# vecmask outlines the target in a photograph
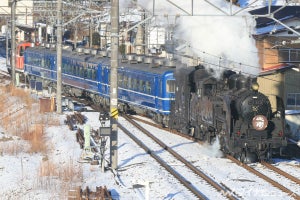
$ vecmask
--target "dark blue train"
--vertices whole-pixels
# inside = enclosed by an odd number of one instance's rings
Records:
[[[135,57],[135,55],[129,55],[127,59],[123,59],[118,68],[118,92],[119,110],[127,112],[132,111],[150,116],[159,122],[166,125],[168,121],[168,116],[170,112],[170,101],[174,100],[175,91],[174,67],[160,66],[160,62],[155,62],[152,57]],[[63,94],[88,97],[98,104],[105,106],[109,106],[110,86],[110,59],[106,52],[78,48],[77,51],[63,51],[62,60],[62,70]],[[56,88],[57,71],[56,66],[56,53],[55,49],[40,47],[27,48],[24,54],[24,71],[29,81],[38,81],[43,83],[43,87],[47,87]]]
[[[255,77],[251,78],[229,70],[224,70],[222,77],[218,79],[202,65],[194,67],[180,67],[180,63],[175,64],[168,60],[155,59],[139,55],[127,55],[126,59],[120,59],[118,71],[118,101],[119,110],[126,112],[130,111],[149,116],[157,122],[201,140],[212,141],[218,138],[223,151],[236,157],[245,162],[252,162],[258,160],[269,160],[275,155],[282,155],[287,144],[285,134],[284,108],[281,97],[276,97],[276,105],[272,106],[267,96],[259,92]],[[79,48],[75,51],[63,51],[62,62],[62,71],[63,93],[67,95],[88,97],[98,104],[108,108],[110,92],[110,58],[105,51],[99,51]],[[44,87],[56,88],[56,53],[55,48],[34,47],[25,49],[24,71],[28,80],[42,82]]]

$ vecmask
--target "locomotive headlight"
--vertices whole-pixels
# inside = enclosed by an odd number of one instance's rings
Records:
[[[252,83],[252,87],[251,85],[252,90],[257,91],[258,91],[259,87],[259,84],[257,83]]]

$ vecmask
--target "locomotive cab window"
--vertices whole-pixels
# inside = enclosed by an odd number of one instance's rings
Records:
[[[214,90],[213,84],[204,84],[204,95],[212,95],[213,94],[213,90]]]

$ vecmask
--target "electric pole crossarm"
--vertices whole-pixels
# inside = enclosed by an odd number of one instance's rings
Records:
[[[128,32],[132,30],[142,24],[143,24],[149,20],[153,18],[153,16],[151,16],[147,18],[142,21],[141,21],[135,25],[131,27],[125,31],[123,32],[119,35],[116,35],[119,37],[124,35]]]

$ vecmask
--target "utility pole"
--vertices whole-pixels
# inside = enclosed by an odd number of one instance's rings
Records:
[[[62,100],[61,94],[62,88],[62,76],[61,72],[62,62],[62,0],[58,0],[57,3],[57,46],[56,44],[57,52],[57,86],[56,97],[57,113],[60,114],[62,113],[62,103],[61,98]]]
[[[117,96],[118,98],[118,75],[117,77],[118,62],[119,32],[119,0],[111,0],[111,58],[110,81],[110,116],[111,114],[110,121],[111,126],[110,149],[110,156],[111,166],[113,169],[117,169],[118,165],[118,128],[117,124],[118,114],[118,110],[117,106],[118,102]]]
[[[8,66],[9,60],[8,61],[9,57],[9,41],[8,37],[9,33],[8,26],[9,28],[8,18],[6,18],[6,66]]]
[[[12,81],[12,85],[15,86],[16,84],[16,74],[15,70],[16,64],[16,46],[15,27],[15,20],[16,4],[17,0],[11,0],[10,5],[11,3],[11,67]]]

